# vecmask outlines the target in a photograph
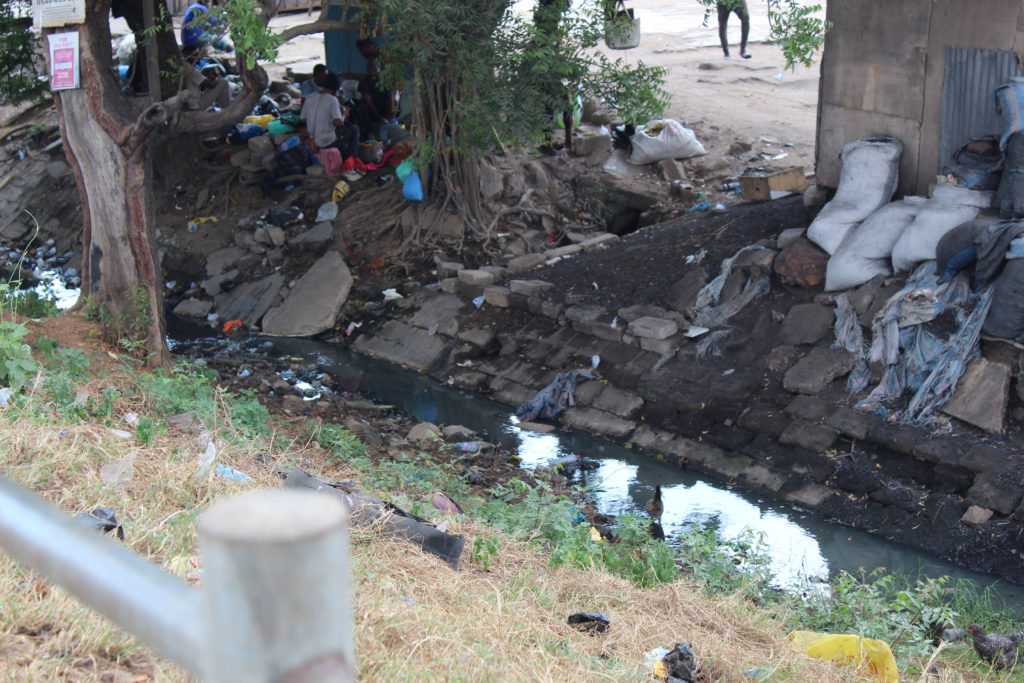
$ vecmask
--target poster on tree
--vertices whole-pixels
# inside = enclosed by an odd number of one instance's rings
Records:
[[[71,24],[81,23],[85,22],[85,0],[32,0],[33,21],[36,28],[55,27]]]
[[[79,34],[75,32],[54,33],[48,36],[49,44],[50,85],[52,90],[72,89],[79,87]]]

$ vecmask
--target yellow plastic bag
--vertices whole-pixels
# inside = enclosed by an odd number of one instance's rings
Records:
[[[266,114],[268,115],[254,116],[249,116],[244,118],[242,122],[255,125],[265,128],[269,125],[269,123],[276,118],[272,115]]]
[[[818,633],[807,631],[793,631],[788,636],[788,641],[793,648],[814,658],[830,660],[859,667],[862,662],[867,664],[868,669],[877,681],[888,683],[898,683],[899,677],[896,662],[888,644],[883,641],[859,637],[855,635]]]

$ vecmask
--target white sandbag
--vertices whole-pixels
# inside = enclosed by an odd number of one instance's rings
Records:
[[[901,141],[887,137],[879,137],[851,142],[845,145],[840,156],[843,166],[839,184],[834,198],[824,206],[807,231],[807,237],[828,253],[833,254],[846,235],[848,231],[890,201],[898,184],[899,163],[903,147]]]
[[[981,210],[990,206],[995,193],[976,191],[954,186],[939,186],[925,205],[921,207],[913,222],[907,226],[893,247],[892,254],[892,262],[895,272],[911,271],[915,265],[924,261],[936,259],[938,243],[945,234],[954,228],[977,217]]]
[[[826,272],[826,292],[844,290],[861,285],[877,275],[891,275],[890,258],[893,247],[904,230],[914,219],[919,211],[929,200],[924,197],[911,196],[884,206],[872,214],[860,224],[848,232],[829,260]]]
[[[650,121],[646,126],[640,129],[631,137],[632,151],[628,159],[631,164],[645,165],[665,159],[684,159],[706,154],[706,150],[697,139],[693,131],[682,126],[678,121],[671,119]]]

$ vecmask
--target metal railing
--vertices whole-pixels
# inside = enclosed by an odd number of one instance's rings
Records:
[[[199,517],[202,586],[195,589],[8,480],[0,476],[0,548],[72,594],[187,671],[210,683],[322,683],[354,680],[354,656],[348,560],[347,509],[338,499],[311,492],[271,489],[252,491],[215,503]]]

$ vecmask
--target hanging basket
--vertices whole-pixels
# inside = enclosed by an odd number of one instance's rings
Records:
[[[606,13],[605,30],[605,42],[609,49],[631,49],[639,45],[641,35],[640,20],[635,18],[633,8],[627,9],[624,4],[623,0],[617,0],[613,9]]]

